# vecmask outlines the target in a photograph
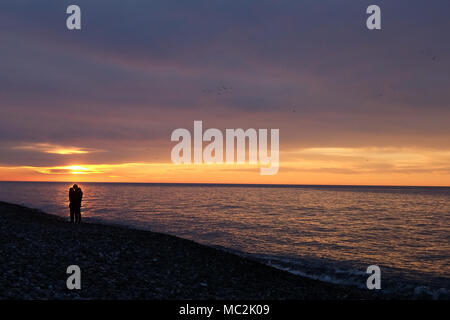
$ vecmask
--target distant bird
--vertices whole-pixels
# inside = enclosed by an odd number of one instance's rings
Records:
[[[425,57],[429,58],[433,61],[435,62],[439,62],[440,60],[440,59],[437,55],[433,54],[432,53],[430,49],[423,49],[419,51],[421,55],[425,56]]]

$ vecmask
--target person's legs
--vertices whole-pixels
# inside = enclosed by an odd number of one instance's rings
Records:
[[[81,209],[82,208],[78,207],[76,209],[76,215],[75,217],[76,223],[81,223]]]
[[[70,208],[70,222],[73,223],[74,221],[75,211],[73,207],[71,205]]]

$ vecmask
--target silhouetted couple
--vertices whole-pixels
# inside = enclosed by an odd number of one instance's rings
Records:
[[[70,221],[71,223],[75,222],[76,223],[80,223],[81,221],[81,205],[83,193],[81,189],[75,183],[69,190],[69,195]]]

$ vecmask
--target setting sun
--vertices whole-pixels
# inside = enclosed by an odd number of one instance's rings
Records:
[[[71,170],[71,174],[89,174],[89,169],[84,167],[75,165],[76,166],[71,166],[65,167],[70,170]]]

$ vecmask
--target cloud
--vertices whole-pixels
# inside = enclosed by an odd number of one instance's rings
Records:
[[[54,145],[47,143],[31,143],[33,144],[24,145],[13,147],[13,149],[20,150],[26,150],[46,153],[53,154],[63,155],[80,154],[85,154],[95,152],[99,152],[103,150],[92,149],[90,148],[82,148],[70,146],[66,146]]]
[[[26,168],[35,170],[40,173],[53,175],[54,174],[65,174],[63,175],[71,174],[78,175],[91,174],[95,174],[102,173],[101,171],[91,166],[87,167],[78,165],[73,165],[75,166],[58,167],[50,168],[38,168],[28,167]]]
[[[449,166],[450,160],[450,150],[406,148],[335,148],[307,148],[295,151],[286,152],[280,156],[283,160],[280,170],[285,170],[291,172],[308,172],[342,174],[402,174],[435,173],[450,174]]]

